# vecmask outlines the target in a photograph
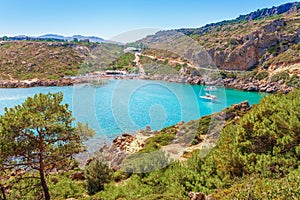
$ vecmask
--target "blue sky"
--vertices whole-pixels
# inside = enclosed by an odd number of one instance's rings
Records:
[[[281,0],[105,0],[9,0],[0,0],[0,36],[6,35],[10,36],[23,34],[27,35],[36,36],[48,33],[53,33],[67,36],[76,34],[87,35],[94,35],[108,39],[121,33],[137,29],[148,28],[169,29],[187,27],[199,27],[212,22],[217,22],[226,19],[231,19],[237,17],[241,14],[246,14],[259,8],[270,7],[293,1]]]

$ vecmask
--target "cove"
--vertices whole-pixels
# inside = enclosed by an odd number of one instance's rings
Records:
[[[88,122],[92,128],[96,130],[97,135],[102,137],[110,141],[117,136],[124,132],[132,133],[149,125],[151,129],[158,130],[177,123],[181,121],[189,121],[211,113],[220,111],[226,107],[247,100],[252,105],[258,103],[262,97],[267,94],[241,91],[219,87],[217,91],[211,92],[218,97],[218,102],[205,102],[198,97],[205,94],[204,86],[164,82],[162,81],[136,80],[107,80],[104,85],[97,86],[88,84],[62,87],[42,87],[26,88],[0,89],[0,115],[4,114],[4,107],[9,108],[22,103],[28,97],[40,93],[49,93],[62,92],[64,95],[63,103],[68,103],[73,114],[77,121]]]

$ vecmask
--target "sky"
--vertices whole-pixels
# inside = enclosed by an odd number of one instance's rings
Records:
[[[146,28],[159,30],[181,28],[191,28],[200,27],[206,24],[223,20],[236,18],[241,14],[246,14],[261,8],[276,6],[293,1],[283,0],[105,0],[8,0],[0,0],[0,36],[11,36],[20,35],[37,36],[45,34],[57,34],[67,36],[75,35],[96,36],[106,39],[110,39],[125,32]]]

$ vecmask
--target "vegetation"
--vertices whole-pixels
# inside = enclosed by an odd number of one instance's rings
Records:
[[[237,74],[233,72],[228,72],[223,70],[219,72],[221,73],[220,74],[223,79],[228,78],[236,78],[237,76]]]
[[[179,74],[179,70],[184,66],[179,64],[171,65],[169,64],[169,60],[167,59],[160,60],[156,59],[153,59],[146,56],[140,56],[140,61],[144,68],[147,75],[177,75]]]
[[[202,192],[214,199],[262,199],[266,198],[277,199],[299,199],[300,195],[299,187],[300,137],[300,110],[300,91],[296,90],[286,95],[278,94],[264,97],[258,105],[254,105],[249,112],[236,113],[241,118],[232,120],[231,116],[232,108],[225,109],[227,124],[222,131],[215,147],[205,154],[197,149],[186,161],[173,161],[159,149],[176,138],[181,131],[187,132],[197,130],[196,137],[207,134],[213,116],[205,117],[176,127],[172,126],[162,130],[152,138],[147,139],[145,148],[139,152],[131,155],[125,160],[123,169],[127,175],[120,171],[113,173],[106,164],[97,159],[88,162],[84,171],[85,180],[70,179],[71,174],[82,171],[71,166],[72,162],[68,159],[64,159],[60,156],[78,152],[82,147],[81,143],[72,144],[74,148],[64,148],[66,143],[57,143],[46,148],[52,150],[45,154],[46,174],[45,178],[51,197],[57,199],[75,198],[80,199],[170,199],[188,199],[189,191]],[[58,119],[51,116],[58,116],[63,121],[71,122],[71,119],[67,120],[69,114],[66,105],[60,105],[61,96],[47,94],[29,99],[22,105],[9,110],[0,118],[1,126],[1,180],[0,184],[1,190],[0,199],[36,199],[44,196],[40,180],[32,177],[39,177],[39,173],[32,171],[16,170],[16,168],[4,168],[9,165],[13,166],[24,161],[22,157],[13,160],[11,156],[23,149],[33,158],[39,154],[33,154],[38,151],[33,142],[28,145],[31,139],[20,135],[18,131],[8,132],[9,127],[20,130],[34,138],[37,132],[30,130],[44,122],[45,116],[49,117],[47,128],[42,129],[47,136],[48,141],[52,138],[50,132],[58,136],[63,135],[70,130],[68,136],[73,136],[78,140],[85,137],[77,134],[91,135],[87,125],[79,124],[76,132],[71,126],[63,123],[54,123]],[[53,100],[48,105],[49,109],[44,109],[44,117],[41,112],[30,113],[31,110],[41,109],[46,100]],[[64,169],[64,171],[56,174],[48,174],[53,164],[56,169]],[[62,162],[52,162],[48,155],[54,156]],[[25,128],[29,122],[35,122],[36,126]],[[25,110],[27,115],[21,115]],[[6,174],[17,173],[13,176]],[[58,115],[51,114],[58,111]],[[117,185],[113,179],[119,181]],[[12,136],[17,136],[13,141]]]
[[[287,66],[289,62],[290,63],[292,64],[299,63],[300,59],[300,43],[295,44],[291,45],[290,45],[289,49],[268,60],[264,63],[265,68],[267,68],[270,66]]]
[[[84,74],[89,73],[97,71],[104,71],[108,69],[108,67],[113,66],[116,62],[121,61],[122,64],[129,62],[129,61],[132,57],[127,54],[124,55],[123,48],[122,46],[115,44],[106,43],[102,43],[102,44],[92,48],[90,52],[88,52],[88,55],[83,64],[82,64],[78,73],[81,75],[86,75]],[[114,67],[118,67],[120,66],[116,66]]]
[[[260,71],[262,72],[259,72],[253,77],[257,80],[262,80],[268,77],[269,75],[269,73],[265,71]]]
[[[286,81],[289,79],[289,74],[287,72],[283,71],[283,72],[278,73],[272,76],[270,79],[271,82],[277,82],[281,80],[285,82]]]
[[[280,94],[265,97],[258,106],[257,104],[236,123],[229,123],[223,131],[215,148],[204,158],[199,158],[199,152],[194,152],[193,156],[184,162],[176,162],[163,169],[150,172],[142,176],[131,176],[129,180],[124,184],[118,187],[113,184],[107,185],[104,190],[96,195],[108,199],[141,199],[146,196],[152,196],[160,194],[166,199],[171,198],[175,195],[179,199],[187,199],[187,193],[190,191],[201,191],[217,199],[240,199],[283,198],[297,199],[300,197],[299,188],[299,151],[300,143],[299,136],[300,124],[299,120],[300,116],[299,108],[299,98],[300,90],[291,93],[285,96]]]
[[[74,120],[70,111],[68,111],[68,105],[61,105],[63,97],[61,92],[56,94],[40,94],[36,95],[32,98],[30,97],[21,105],[9,109],[5,109],[5,114],[0,117],[0,168],[2,175],[7,176],[6,170],[14,172],[15,176],[18,175],[18,179],[26,185],[32,186],[32,184],[38,193],[41,190],[39,186],[42,188],[44,199],[50,199],[50,194],[46,178],[47,174],[54,170],[68,170],[74,162],[72,155],[81,152],[85,150],[83,143],[88,137],[93,135],[93,131],[88,130],[88,126],[79,124],[80,129],[76,129],[72,127],[72,121]],[[3,196],[4,196],[5,186],[1,185]],[[38,177],[39,182],[35,181]],[[81,135],[82,131],[85,133]]]
[[[0,59],[1,61],[0,76],[3,79],[7,79],[12,78],[21,80],[28,79],[38,78],[51,79],[57,79],[64,76],[71,76],[76,75],[80,66],[84,59],[84,57],[78,52],[74,51],[71,46],[64,45],[63,43],[57,43],[57,45],[52,45],[51,43],[25,42],[8,42],[0,46]]]
[[[288,86],[292,86],[296,88],[300,88],[300,79],[297,74],[292,75],[289,79],[289,80],[286,81],[286,82]]]
[[[105,164],[99,160],[97,159],[95,159],[86,165],[84,172],[87,183],[87,188],[88,194],[90,194],[92,195],[104,189],[104,184],[108,183],[112,180],[113,176],[113,171]]]
[[[112,62],[111,66],[107,67],[108,70],[125,70],[131,72],[135,72],[139,69],[135,66],[135,63],[133,62],[135,58],[135,55],[131,53],[126,53],[124,54],[117,58],[118,59]]]

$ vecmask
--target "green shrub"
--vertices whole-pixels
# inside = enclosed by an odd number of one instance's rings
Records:
[[[224,71],[220,71],[220,76],[221,74],[222,79],[229,78],[236,78],[237,76],[237,74],[233,72],[229,72],[222,70]]]
[[[165,152],[158,150],[158,151],[143,153],[144,152],[140,152],[133,154],[130,155],[123,161],[122,166],[122,171],[124,171],[130,174],[137,173],[141,175],[142,177],[149,173],[149,172],[162,169],[166,167],[170,164],[171,160],[167,154]]]
[[[295,74],[289,78],[286,83],[287,83],[287,85],[292,87],[299,88],[300,88],[300,76],[299,78],[297,74]]]
[[[276,44],[278,45],[274,45],[270,47],[268,47],[270,48],[266,51],[271,54],[278,55],[278,54],[280,50],[280,44]]]
[[[86,194],[86,190],[85,189],[86,185],[84,181],[74,181],[69,178],[64,177],[61,175],[59,176],[53,177],[52,180],[53,180],[49,186],[50,191],[52,199],[58,199],[77,198],[81,198]]]
[[[223,199],[227,200],[236,199],[289,199],[294,200],[299,199],[300,195],[300,176],[299,172],[295,171],[287,176],[287,177],[279,179],[273,179],[263,178],[258,176],[250,177],[246,178],[239,183],[235,184],[231,187],[227,189],[219,190],[210,196],[214,199]]]
[[[283,80],[285,82],[288,78],[289,80],[289,74],[287,72],[283,71],[283,72],[278,73],[272,76],[270,80],[272,82],[278,82],[279,80]]]
[[[113,172],[107,165],[100,161],[96,159],[95,159],[89,163],[85,168],[85,176],[87,183],[87,190],[89,194],[94,194],[104,189],[104,185],[108,183],[112,180],[113,176]]]
[[[262,80],[268,77],[269,73],[265,71],[260,71],[262,72],[257,73],[254,78],[257,80]]]

